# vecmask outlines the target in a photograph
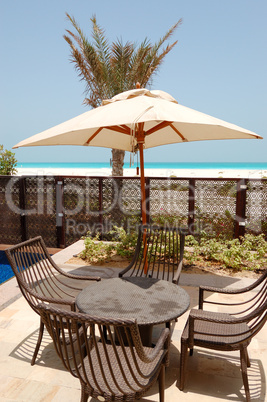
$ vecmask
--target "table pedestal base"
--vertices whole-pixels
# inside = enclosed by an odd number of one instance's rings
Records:
[[[146,346],[151,347],[152,345],[152,341],[153,325],[143,325],[139,326],[140,337],[141,337],[143,345]]]

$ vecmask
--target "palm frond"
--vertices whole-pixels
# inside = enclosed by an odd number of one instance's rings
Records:
[[[86,63],[82,54],[75,46],[71,40],[68,36],[64,35],[64,38],[69,45],[71,49],[71,59],[69,60],[75,64],[75,68],[78,72],[78,74],[81,78],[82,80],[89,81],[91,78],[90,74],[90,70],[88,70]]]
[[[169,29],[165,35],[156,43],[152,45],[150,41],[146,38],[138,48],[133,42],[127,42],[123,44],[122,40],[117,40],[110,45],[105,35],[104,31],[97,23],[95,15],[91,18],[92,26],[92,42],[89,41],[78,24],[75,18],[66,13],[68,19],[71,23],[75,31],[66,30],[64,38],[70,47],[71,51],[71,60],[74,64],[79,77],[86,83],[84,104],[94,107],[99,106],[102,100],[109,98],[123,91],[135,88],[137,81],[144,87],[151,84],[153,77],[158,70],[166,56],[177,43],[176,41],[162,49],[163,45],[171,36],[182,21],[181,19]]]
[[[86,40],[86,38],[81,29],[73,16],[72,18],[67,12],[66,14],[67,18],[68,18],[77,32],[78,34],[78,36],[73,34],[71,31],[66,30],[77,42],[81,47]]]
[[[144,62],[146,59],[151,50],[151,45],[150,43],[146,38],[136,50],[131,59],[129,67],[129,82],[130,88],[136,87],[135,86],[138,81],[142,86],[144,86],[143,77],[146,66]]]
[[[168,45],[162,52],[161,54],[157,54],[162,46],[166,41],[174,32],[177,27],[182,23],[182,19],[180,19],[177,23],[173,25],[163,37],[153,46],[152,47],[150,52],[147,56],[146,60],[144,60],[144,63],[146,67],[144,71],[143,81],[142,85],[146,85],[146,84],[150,79],[154,72],[159,68],[162,63],[163,59],[170,50],[176,45],[178,41],[175,41],[172,45]]]
[[[95,48],[97,52],[99,61],[101,66],[101,72],[103,77],[103,81],[108,80],[110,69],[110,50],[109,43],[105,36],[104,29],[103,31],[97,23],[95,15],[91,20],[93,24],[93,27],[92,36],[95,43]]]
[[[114,95],[129,89],[128,83],[128,79],[131,59],[134,52],[134,45],[128,41],[124,46],[121,40],[116,41],[118,42],[113,43],[112,48],[112,56],[110,60],[111,71],[112,75],[112,82],[110,83],[113,89]]]
[[[67,14],[68,18],[76,30],[77,34],[75,34],[68,30],[66,31],[70,36],[64,35],[64,38],[70,46],[72,56],[71,61],[75,63],[75,67],[78,72],[78,74],[86,83],[85,94],[90,96],[84,100],[86,104],[95,105],[99,105],[103,98],[107,96],[105,85],[106,81],[105,78],[106,74],[103,73],[103,64],[97,50],[88,40],[73,17],[71,17]],[[71,38],[74,39],[78,46],[79,50],[75,47]]]
[[[178,26],[182,24],[182,19],[179,19],[178,22],[173,25],[167,32],[157,43],[154,48],[155,51],[157,52],[166,41],[168,39],[172,36],[174,32],[178,27]]]

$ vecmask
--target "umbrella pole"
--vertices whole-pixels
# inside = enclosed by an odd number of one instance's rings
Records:
[[[146,203],[145,184],[144,163],[143,150],[143,143],[139,143],[138,146],[139,144],[140,163],[140,169],[141,187],[141,204],[142,222],[144,224],[146,224]]]
[[[141,176],[140,174],[141,182],[141,205],[142,221],[143,226],[147,223],[146,218],[146,203],[145,182],[144,166],[143,147],[143,142],[139,142],[138,144],[139,148],[140,160],[140,170]],[[144,266],[144,273],[147,274],[148,267],[147,256],[147,248],[146,233],[146,229],[144,229],[143,239],[144,247],[144,253],[145,257]]]

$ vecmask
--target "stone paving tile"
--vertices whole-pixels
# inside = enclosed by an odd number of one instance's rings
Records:
[[[11,318],[12,322],[11,327],[17,328],[12,332],[14,337],[8,337],[8,330],[6,326],[0,328],[1,347],[0,352],[0,401],[32,401],[36,402],[47,401],[72,401],[80,399],[80,388],[79,381],[71,376],[63,367],[55,352],[49,336],[45,334],[43,343],[35,365],[31,367],[30,362],[38,334],[39,318],[28,306],[25,300],[21,298],[8,307],[9,311],[1,310],[0,315],[1,320]],[[177,387],[177,378],[179,371],[180,345],[179,341],[181,332],[185,322],[187,314],[179,319],[174,331],[170,354],[170,366],[166,370],[166,387],[165,391],[166,401],[170,402],[178,400],[183,401],[222,401],[226,400],[239,401],[245,400],[242,380],[239,367],[239,353],[226,354],[215,351],[207,351],[195,348],[193,356],[188,358],[187,374],[185,390],[181,392]],[[251,343],[249,350],[252,365],[249,371],[249,379],[253,401],[265,401],[266,383],[264,372],[267,360],[267,331],[263,330]],[[158,401],[158,387],[156,383],[142,400],[147,401]],[[17,330],[23,319],[24,312],[29,325],[21,331]],[[190,292],[196,300],[197,289],[192,287]]]
[[[0,309],[0,402],[43,402],[80,401],[80,385],[78,380],[70,375],[64,368],[55,351],[49,336],[46,332],[35,365],[31,366],[30,362],[37,341],[39,325],[39,317],[30,308],[24,298],[21,297]],[[239,365],[239,356],[238,352],[228,353],[195,348],[193,356],[187,358],[187,372],[184,392],[178,391],[177,380],[179,373],[180,351],[180,337],[189,312],[187,312],[177,321],[173,334],[170,352],[170,365],[166,370],[166,377],[165,398],[166,402],[187,401],[209,402],[232,401],[236,402],[244,400],[244,390]],[[251,361],[251,366],[248,370],[252,401],[266,401],[266,377],[265,370],[267,366],[267,325],[261,332],[253,339],[248,349]],[[190,308],[197,307],[198,303],[198,294],[197,283],[204,280],[203,275],[199,279],[187,275],[182,278],[181,285],[188,291],[191,300]],[[140,401],[159,401],[157,384],[156,383]],[[240,281],[229,279],[220,279],[220,285],[242,286]],[[56,255],[63,265],[68,258],[64,249],[64,255],[60,257],[61,251]],[[154,332],[155,340],[162,328],[158,327]],[[108,270],[104,273],[107,277],[115,274]],[[0,288],[0,301],[1,293],[5,288]],[[74,266],[67,269],[73,270]],[[73,247],[71,253],[75,253]],[[217,277],[215,282],[219,282]],[[190,286],[190,277],[192,281]]]
[[[60,387],[56,386],[52,386],[46,383],[39,382],[16,378],[12,378],[12,379],[7,386],[2,392],[1,399],[6,400],[2,398],[7,398],[10,400],[25,402],[52,401],[54,397],[57,393]]]

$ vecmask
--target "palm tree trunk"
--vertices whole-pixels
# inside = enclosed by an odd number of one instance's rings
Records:
[[[112,176],[123,176],[123,169],[124,161],[125,151],[116,149],[112,149]]]
[[[116,201],[113,207],[112,214],[113,220],[115,225],[119,227],[124,225],[123,224],[123,220],[122,205],[120,205],[121,199],[121,195],[123,184],[123,183],[122,179],[117,178],[114,182],[114,188],[115,194],[114,192],[113,196],[116,197]],[[112,149],[112,177],[124,176],[123,175],[123,170],[125,151],[116,149]]]

